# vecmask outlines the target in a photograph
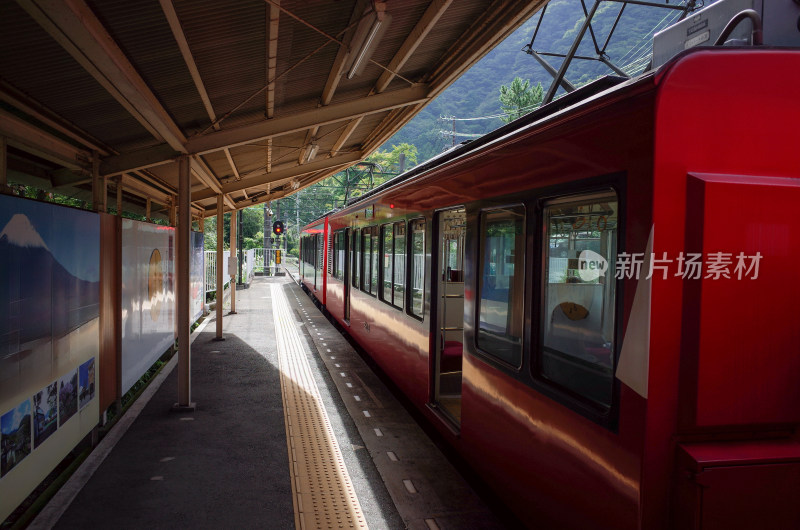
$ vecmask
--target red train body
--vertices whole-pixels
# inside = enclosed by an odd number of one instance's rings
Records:
[[[461,147],[305,228],[301,251],[301,281],[525,523],[544,528],[800,528],[800,328],[792,305],[800,296],[792,270],[800,261],[800,227],[794,209],[800,202],[800,99],[800,51],[773,49],[724,49],[687,52],[654,73],[600,91],[583,101],[563,100],[487,138]],[[692,255],[703,261],[699,276],[687,273]]]

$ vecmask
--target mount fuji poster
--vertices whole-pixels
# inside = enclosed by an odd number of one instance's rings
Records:
[[[0,202],[0,301],[0,358],[31,348],[41,342],[62,337],[99,316],[99,227],[96,216],[91,213],[3,196]],[[5,202],[14,201],[18,209]]]
[[[0,521],[5,518],[97,424],[99,417],[99,402],[94,391],[94,365],[99,357],[100,263],[100,223],[98,214],[2,194],[0,198],[0,416],[2,423],[0,461]],[[82,373],[86,391],[78,398],[80,366],[87,367]]]

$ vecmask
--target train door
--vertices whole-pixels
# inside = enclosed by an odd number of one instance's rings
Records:
[[[460,424],[461,412],[462,359],[464,339],[464,251],[466,228],[466,213],[463,207],[437,212],[436,226],[438,235],[435,241],[437,261],[437,277],[436,302],[433,306],[433,321],[437,327],[436,340],[432,370],[433,406],[456,424]]]
[[[348,227],[344,232],[342,253],[344,264],[343,277],[343,297],[344,301],[343,316],[344,320],[348,323],[350,322],[350,272],[352,268],[351,249],[352,230]]]

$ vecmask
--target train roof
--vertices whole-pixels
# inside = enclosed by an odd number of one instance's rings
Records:
[[[511,133],[524,128],[540,120],[630,80],[624,77],[612,76],[604,76],[553,101],[472,141],[463,142],[402,173],[366,193],[347,202],[344,209],[365,200],[415,176],[447,163],[452,160],[465,154],[475,151],[488,144]]]

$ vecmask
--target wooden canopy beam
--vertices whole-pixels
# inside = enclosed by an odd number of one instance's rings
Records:
[[[241,181],[225,184],[221,187],[223,193],[232,193],[244,189],[292,179],[300,175],[351,165],[362,158],[362,152],[344,154],[330,158],[322,158],[300,166],[292,164],[287,167],[276,169],[269,173],[264,172],[254,176],[249,176]],[[214,197],[217,193],[212,190],[202,190],[192,194],[192,201],[204,200]]]
[[[81,0],[56,1],[50,0],[17,0],[19,5],[54,39],[143,126],[156,138],[165,142],[175,151],[185,152],[184,145],[186,138],[145,82],[87,4]]]
[[[394,71],[398,73],[435,25],[453,0],[433,0],[423,15],[389,63],[386,70],[384,70],[376,83],[374,90],[375,93],[382,93],[389,85],[395,77]]]
[[[298,113],[292,116],[266,120],[253,124],[214,132],[188,140],[186,146],[190,154],[203,154],[221,150],[227,147],[242,145],[311,128],[382,112],[428,101],[428,85],[419,84],[412,87],[371,96]],[[180,154],[170,149],[170,145],[161,145],[129,154],[108,157],[103,160],[100,171],[102,175],[107,176],[166,163],[176,159]]]

